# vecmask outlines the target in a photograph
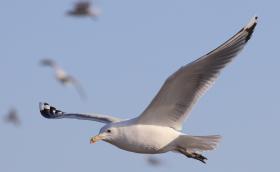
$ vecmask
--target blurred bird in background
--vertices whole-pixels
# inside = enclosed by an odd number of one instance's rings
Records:
[[[101,11],[100,9],[95,6],[91,5],[94,4],[90,1],[80,0],[75,3],[73,9],[67,12],[67,15],[79,17],[91,17],[96,20],[99,15],[100,15]]]
[[[162,160],[157,157],[153,156],[147,156],[146,158],[146,162],[151,166],[157,167],[162,165],[163,164]]]
[[[44,59],[39,62],[44,66],[48,66],[54,69],[56,79],[63,85],[73,85],[76,89],[81,98],[81,99],[86,100],[86,96],[85,92],[83,88],[77,79],[76,79],[72,76],[68,74],[59,66],[52,60],[50,59]]]
[[[19,117],[15,108],[11,108],[8,113],[4,118],[4,120],[6,123],[10,123],[16,126],[20,126],[21,123]]]

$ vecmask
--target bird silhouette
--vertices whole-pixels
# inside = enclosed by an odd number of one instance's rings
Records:
[[[77,79],[70,75],[53,61],[54,60],[48,59],[44,59],[40,61],[43,66],[47,66],[50,67],[54,70],[55,74],[55,78],[63,85],[73,85],[76,89],[78,93],[81,98],[81,99],[86,100],[86,95],[84,90],[80,83]]]
[[[8,123],[10,123],[16,126],[18,126],[22,123],[21,122],[19,118],[18,114],[15,108],[11,108],[8,113],[4,118],[4,121]]]
[[[156,167],[162,165],[163,161],[162,163],[162,160],[157,157],[153,156],[146,156],[146,162],[150,165]]]
[[[100,9],[92,5],[91,1],[79,1],[75,3],[73,9],[68,11],[67,14],[71,16],[84,17],[91,17],[96,20],[98,16],[99,16],[101,12]]]

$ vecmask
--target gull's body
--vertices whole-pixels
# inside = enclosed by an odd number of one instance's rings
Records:
[[[182,67],[168,78],[154,99],[141,115],[132,119],[124,120],[109,116],[94,114],[66,113],[59,110],[45,103],[40,103],[40,110],[42,115],[47,118],[72,118],[97,121],[105,123],[105,126],[101,128],[99,135],[91,138],[91,143],[101,140],[105,141],[125,150],[138,153],[153,154],[163,153],[171,151],[180,153],[190,158],[196,159],[205,163],[206,158],[199,153],[212,150],[216,147],[220,139],[219,135],[201,136],[197,136],[187,135],[181,132],[182,126],[184,121],[189,114],[193,106],[197,101],[207,90],[214,82],[223,68],[240,52],[251,37],[257,22],[257,17],[254,17],[250,22],[237,33],[227,41],[214,50],[191,63]]]
[[[161,126],[146,125],[136,124],[135,123],[137,119],[133,119],[131,120],[123,121],[112,124],[110,128],[114,127],[118,127],[118,137],[113,140],[113,142],[109,140],[108,142],[113,144],[119,148],[125,150],[138,153],[153,154],[162,153],[167,152],[173,150],[174,145],[173,147],[172,143],[181,133],[169,127]],[[147,137],[152,136],[154,137]]]
[[[63,85],[73,85],[76,89],[82,99],[86,99],[86,96],[84,91],[82,87],[78,81],[78,80],[74,78],[74,77],[70,75],[53,61],[54,60],[48,59],[45,59],[41,60],[41,62],[42,65],[51,67],[54,71],[55,75],[55,78]]]

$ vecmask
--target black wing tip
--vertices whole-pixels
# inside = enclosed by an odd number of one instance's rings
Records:
[[[56,109],[55,107],[51,106],[47,103],[44,103],[40,102],[39,105],[40,112],[42,116],[49,119],[53,118],[57,118],[62,117],[60,116],[64,114],[65,113],[61,111]]]
[[[250,40],[251,37],[257,24],[258,18],[258,16],[254,16],[249,23],[245,26],[244,30],[247,32],[248,32],[248,34],[246,38],[246,43],[249,39]]]

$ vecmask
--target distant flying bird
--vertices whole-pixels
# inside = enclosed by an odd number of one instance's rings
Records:
[[[19,126],[21,123],[19,117],[15,108],[12,108],[5,117],[4,120],[5,122],[14,124],[15,126]]]
[[[214,82],[223,68],[237,56],[251,37],[257,22],[257,17],[254,17],[250,22],[231,38],[221,45],[212,51],[196,60],[182,67],[168,78],[156,96],[144,112],[139,116],[128,120],[124,120],[109,116],[93,114],[69,113],[58,110],[46,103],[40,103],[40,112],[44,117],[57,119],[62,118],[72,118],[95,121],[105,123],[98,135],[91,138],[90,142],[94,143],[101,140],[113,144],[121,149],[137,153],[154,154],[164,153],[170,151],[180,153],[186,156],[200,161],[206,163],[207,158],[202,155],[200,152],[212,150],[216,147],[221,137],[219,135],[199,136],[188,135],[181,132],[182,126],[185,119],[190,113],[191,109],[198,100]]]
[[[86,98],[85,92],[84,91],[78,80],[76,79],[72,76],[68,74],[52,60],[50,59],[44,59],[40,61],[43,66],[48,66],[54,69],[56,79],[63,85],[68,85],[66,84],[74,85],[74,86],[82,99],[85,100]]]
[[[162,160],[154,156],[147,156],[146,160],[149,165],[154,166],[160,166],[162,164]]]
[[[95,18],[99,16],[101,12],[100,9],[92,5],[90,1],[79,1],[77,2],[76,2],[73,9],[67,12],[68,15],[73,16],[86,16],[93,17],[94,20]]]

